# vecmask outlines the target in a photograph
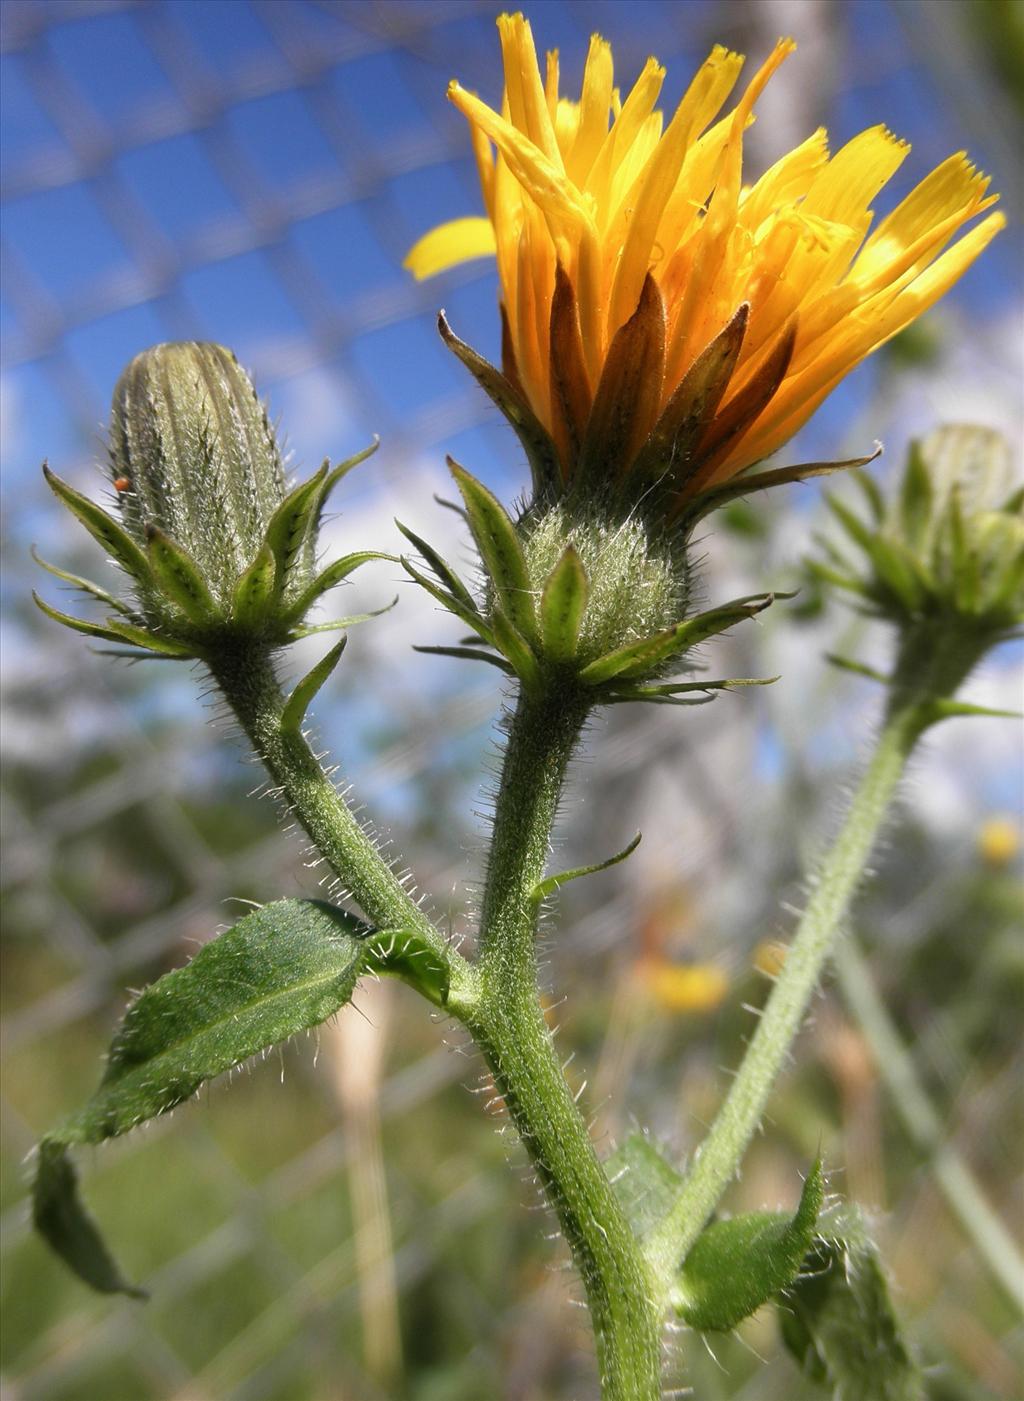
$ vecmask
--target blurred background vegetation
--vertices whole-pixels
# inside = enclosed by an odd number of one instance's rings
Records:
[[[339,1023],[236,1075],[141,1134],[82,1158],[87,1193],[131,1275],[152,1290],[148,1305],[89,1296],[28,1233],[25,1159],[38,1135],[90,1093],[127,993],[183,961],[249,900],[318,890],[299,841],[282,837],[271,805],[245,799],[259,778],[186,668],[115,665],[31,611],[29,544],[71,565],[86,548],[40,485],[40,458],[96,493],[107,396],[124,362],[155,340],[210,337],[234,347],[283,421],[298,466],[344,456],[380,431],[383,449],[344,489],[336,543],[395,549],[394,513],[465,561],[454,517],[434,506],[448,450],[510,499],[526,481],[512,438],[435,341],[432,318],[443,303],[457,332],[485,351],[495,351],[494,273],[482,263],[417,288],[399,270],[405,248],[434,221],[480,208],[464,129],[442,98],[450,75],[494,98],[499,80],[493,4],[475,0],[67,0],[8,0],[2,9],[4,518],[3,1367],[5,1401],[549,1401],[593,1394],[594,1377],[574,1284],[516,1147],[483,1115],[478,1062],[402,988],[368,988]],[[829,832],[878,710],[872,684],[828,669],[826,649],[883,658],[885,637],[808,591],[708,652],[714,674],[783,674],[776,688],[723,698],[703,711],[614,716],[594,729],[566,808],[559,861],[596,860],[644,829],[645,842],[627,865],[566,890],[546,947],[561,1044],[607,1148],[638,1123],[682,1156],[697,1145],[747,1037],[809,856]],[[792,460],[844,456],[882,438],[895,465],[909,436],[945,419],[982,421],[1021,443],[1021,10],[1010,0],[546,1],[529,9],[540,47],[559,46],[566,83],[577,83],[591,28],[611,38],[624,85],[651,51],[669,64],[669,102],[714,40],[759,56],[785,31],[801,48],[767,93],[749,148],[758,169],[824,121],[835,144],[881,120],[915,143],[896,194],[964,144],[1005,194],[1012,227],[939,309],[843,385],[793,447]],[[949,724],[926,749],[856,919],[881,991],[945,1122],[1011,1231],[1021,1231],[1021,745],[1011,722]],[[792,1205],[808,1162],[823,1150],[834,1188],[870,1210],[934,1399],[1020,1395],[1021,1325],[979,1264],[894,1115],[859,1029],[828,986],[729,1206]],[[408,644],[444,638],[431,604],[404,589],[398,610],[356,635],[318,718],[362,798],[392,834],[455,934],[467,928],[484,831],[481,761],[493,771],[500,690],[471,665],[414,659]],[[732,511],[703,541],[707,598],[790,584],[823,516],[815,485]],[[730,1339],[679,1338],[678,1382],[703,1398],[808,1398],[765,1310]],[[1005,648],[977,681],[975,700],[1019,704],[1021,652]],[[354,609],[392,596],[395,571],[383,564],[350,594]]]

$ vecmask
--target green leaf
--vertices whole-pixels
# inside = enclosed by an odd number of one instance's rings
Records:
[[[368,446],[329,470],[323,480],[315,499],[310,521],[305,537],[305,545],[303,561],[305,571],[310,575],[315,567],[317,540],[327,502],[336,485],[354,469],[375,454],[380,444],[380,438],[375,434]]]
[[[570,660],[576,653],[579,632],[589,593],[589,583],[585,569],[574,546],[568,545],[546,583],[542,594],[540,608],[541,630],[545,655],[553,661]]]
[[[1019,711],[993,708],[952,699],[938,699],[926,703],[923,708],[928,726],[945,719],[965,717],[1006,718],[1021,719],[1023,714]]]
[[[53,576],[67,583],[75,588],[95,598],[106,606],[128,617],[134,616],[130,606],[93,582],[64,570],[42,558],[33,544],[30,548],[30,556],[37,564]]]
[[[364,563],[375,560],[387,560],[395,563],[399,562],[397,556],[377,551],[358,551],[342,557],[327,566],[299,596],[288,606],[284,620],[285,626],[291,626],[300,621],[322,595],[339,584]]]
[[[491,492],[449,456],[448,463],[466,507],[472,532],[488,575],[493,583],[497,598],[509,620],[523,637],[532,641],[536,635],[536,608],[523,550],[513,522],[501,504]]]
[[[777,598],[791,597],[791,594],[771,593],[747,596],[679,623],[649,638],[626,645],[600,657],[583,669],[579,677],[585,684],[595,685],[619,676],[625,679],[644,674],[742,620],[752,617],[769,606]]]
[[[886,685],[890,684],[892,678],[879,670],[865,663],[835,653],[825,653],[825,660],[839,669],[847,671]]]
[[[104,549],[132,576],[144,587],[152,585],[152,575],[149,562],[144,552],[117,522],[100,507],[61,479],[44,462],[43,471],[47,483],[62,502],[66,505]]]
[[[535,885],[529,897],[530,904],[536,908],[549,895],[553,893],[563,885],[575,879],[605,870],[627,859],[641,842],[642,834],[638,831],[631,842],[620,852],[598,863],[571,869],[545,878]]]
[[[624,697],[643,699],[671,696],[697,692],[726,691],[773,684],[782,678],[778,675],[773,677],[759,678],[736,678],[645,686],[636,686],[622,692]]]
[[[279,599],[283,594],[291,571],[307,538],[309,528],[328,477],[329,462],[325,461],[315,475],[294,489],[276,509],[267,527],[265,542],[272,552],[275,562],[274,596]]]
[[[367,968],[399,977],[439,1007],[446,1006],[450,982],[450,968],[440,959],[436,950],[414,930],[398,929],[376,930],[366,944]]]
[[[299,734],[309,705],[333,672],[347,644],[347,634],[294,686],[283,708],[280,724],[280,732],[286,736]]]
[[[376,610],[303,627],[293,627],[289,635],[289,640],[297,640],[327,632],[339,631],[362,623],[383,615],[396,606],[399,600],[397,595],[390,603]]]
[[[413,544],[436,575],[441,585],[449,591],[467,609],[477,612],[476,604],[470,591],[454,570],[434,548],[427,542],[396,518],[395,524],[404,536]]]
[[[124,1133],[187,1100],[206,1081],[242,1063],[257,1052],[323,1022],[348,1001],[365,964],[367,927],[345,912],[317,901],[285,900],[264,906],[206,945],[188,965],[161,978],[140,994],[128,1011],[112,1044],[101,1085],[87,1105],[41,1142],[32,1209],[36,1227],[52,1247],[85,1281],[103,1292],[133,1291],[122,1279],[78,1197],[75,1173],[65,1150],[77,1144],[97,1144]]]
[[[236,585],[232,602],[232,616],[237,623],[248,628],[256,628],[265,618],[274,596],[277,567],[273,551],[265,541],[254,559],[241,576]]]
[[[191,622],[201,624],[209,621],[219,610],[195,563],[179,545],[157,527],[150,525],[146,529],[149,557],[156,585],[164,595],[177,605]]]
[[[901,485],[899,504],[899,516],[903,535],[912,550],[920,553],[925,545],[932,517],[934,502],[934,491],[930,475],[918,442],[913,442],[910,447],[907,464]]]
[[[498,607],[492,611],[490,622],[494,645],[509,661],[520,680],[527,689],[537,689],[540,681],[540,670],[536,659],[527,641]]]
[[[62,612],[52,607],[33,591],[32,598],[41,611],[51,619],[85,635],[134,646],[172,658],[187,659],[194,655],[191,650],[147,630],[112,619],[104,625],[93,623]]]
[[[804,1261],[802,1272],[787,1290],[779,1306],[781,1333],[787,1346],[808,1376],[830,1389],[837,1401],[920,1401],[924,1393],[921,1376],[903,1340],[877,1253],[855,1208],[840,1206],[825,1211],[818,1225],[818,1239]]]
[[[871,455],[838,462],[816,462],[796,465],[738,477],[699,493],[682,507],[678,517],[685,528],[690,529],[710,513],[733,501],[744,497],[753,492],[804,481],[808,479],[866,465],[876,458],[882,449],[879,445]]]
[[[771,1212],[753,1212],[713,1223],[704,1230],[688,1254],[670,1295],[674,1309],[689,1326],[704,1331],[728,1331],[793,1282],[813,1241],[824,1194],[822,1167],[817,1161],[806,1180],[795,1216]]]
[[[645,1134],[635,1131],[604,1161],[604,1169],[625,1216],[639,1240],[643,1239],[670,1211],[682,1189],[683,1179],[679,1172],[668,1162]]]
[[[463,603],[459,598],[445,590],[418,570],[404,555],[400,560],[410,577],[441,604],[444,608],[462,621],[487,642],[492,642],[491,634],[474,604],[470,607]]]
[[[899,540],[878,533],[835,497],[827,496],[827,503],[849,535],[867,554],[880,581],[911,611],[917,610],[922,601],[928,581],[922,579],[922,568],[919,562]]]
[[[488,652],[480,648],[462,646],[414,645],[412,650],[423,654],[444,656],[460,659],[482,661],[494,666],[507,675],[515,675],[513,667],[505,657]]]

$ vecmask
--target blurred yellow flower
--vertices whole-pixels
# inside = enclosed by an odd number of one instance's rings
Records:
[[[1017,856],[1021,846],[1020,824],[1008,815],[997,815],[987,819],[982,825],[977,835],[977,846],[980,857],[988,865],[995,867],[1007,866]]]
[[[657,957],[640,961],[636,968],[644,990],[660,1009],[671,1013],[713,1011],[722,1003],[728,991],[728,978],[720,968],[710,964],[676,964]]]
[[[591,40],[579,102],[560,97],[558,53],[549,53],[543,81],[529,24],[520,13],[498,19],[506,88],[500,113],[453,81],[447,95],[469,121],[487,215],[445,223],[418,241],[406,264],[420,279],[469,259],[496,254],[503,306],[505,374],[553,439],[566,485],[595,442],[615,448],[619,476],[632,470],[667,477],[678,506],[772,453],[794,434],[845,373],[927,309],[965,271],[1006,221],[995,213],[947,248],[960,226],[991,205],[987,181],[961,153],[949,156],[870,233],[871,203],[904,161],[910,147],[880,125],[864,131],[832,155],[820,129],[749,186],[741,182],[743,136],[762,90],[796,44],[783,39],[754,75],[730,115],[717,117],[741,73],[743,57],[717,45],[698,71],[667,126],[656,106],[665,71],[650,58],[624,101],[614,85],[611,46],[596,34]]]

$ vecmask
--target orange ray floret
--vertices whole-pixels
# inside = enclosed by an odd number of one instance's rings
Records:
[[[792,437],[845,373],[933,304],[961,276],[1006,221],[993,213],[956,242],[961,227],[994,204],[986,179],[959,152],[938,166],[870,233],[873,202],[911,149],[882,126],[868,129],[830,156],[825,131],[818,131],[747,188],[742,183],[742,139],[766,84],[796,46],[780,40],[725,117],[719,116],[739,77],[744,58],[716,45],[667,122],[655,107],[665,72],[650,58],[629,94],[620,101],[608,43],[592,37],[579,102],[558,95],[558,55],[549,55],[543,80],[529,23],[519,13],[498,19],[505,74],[503,109],[497,112],[453,81],[447,96],[469,121],[487,215],[444,223],[415,244],[405,264],[420,279],[479,256],[496,256],[505,326],[505,372],[556,446],[563,483],[576,480],[598,427],[617,423],[618,479],[640,462],[671,477],[677,503],[734,477]],[[613,397],[628,382],[636,400],[627,409]],[[686,426],[686,449],[676,452],[680,424]],[[668,462],[656,462],[658,444],[670,447]],[[707,381],[712,363],[725,378]]]

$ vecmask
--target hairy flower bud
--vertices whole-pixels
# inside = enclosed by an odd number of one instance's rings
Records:
[[[856,595],[869,611],[905,626],[931,620],[940,624],[959,625],[993,640],[1018,625],[1024,616],[1024,488],[1012,493],[1009,449],[1004,439],[991,429],[960,425],[939,428],[911,447],[900,490],[887,504],[869,478],[862,478],[872,519],[866,521],[836,499],[829,503],[847,534],[866,556],[866,567],[859,571],[835,550],[829,563],[811,563],[817,576]]]
[[[122,521],[129,534],[143,547],[153,529],[164,532],[187,552],[216,596],[227,605],[234,585],[259,551],[271,519],[286,495],[281,456],[267,412],[250,381],[231,352],[215,344],[174,343],[155,346],[132,359],[114,390],[110,431],[110,458]]]
[[[741,680],[647,684],[681,669],[691,648],[770,606],[772,594],[751,595],[699,614],[686,616],[689,579],[684,546],[638,519],[611,521],[599,510],[571,509],[566,502],[531,509],[516,522],[486,487],[449,458],[479,556],[484,580],[484,598],[479,601],[436,550],[406,527],[399,527],[425,560],[433,579],[404,559],[408,574],[473,631],[468,645],[419,649],[486,661],[517,677],[527,691],[560,688],[587,692],[593,705],[636,700],[678,704],[703,703],[716,690],[757,683]]]
[[[369,550],[343,557],[317,573],[317,539],[324,505],[334,484],[377,445],[332,469],[327,461],[313,477],[288,491],[274,430],[253,386],[231,352],[213,344],[179,343],[155,346],[136,357],[121,376],[114,393],[110,437],[110,467],[120,522],[44,468],[50,487],[130,577],[133,597],[127,602],[88,582],[44,563],[49,571],[104,603],[113,612],[102,626],[68,616],[36,600],[47,615],[87,634],[169,656],[210,658],[226,645],[242,641],[272,648],[307,634],[303,619],[316,601],[366,560],[383,557]],[[347,619],[315,628],[345,627]]]

